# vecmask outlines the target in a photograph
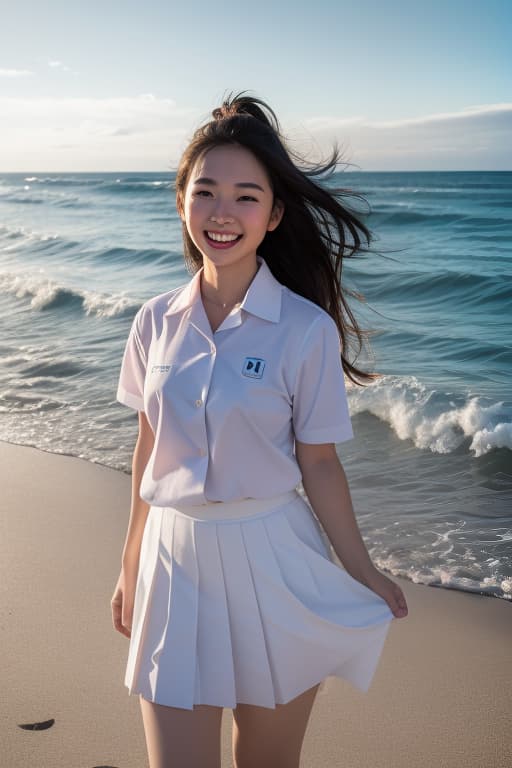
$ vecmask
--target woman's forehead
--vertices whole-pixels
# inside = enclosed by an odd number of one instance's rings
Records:
[[[250,151],[242,147],[230,145],[215,147],[207,151],[199,157],[193,167],[190,177],[192,183],[197,179],[205,177],[220,182],[232,183],[254,181],[266,186],[270,186],[266,169]]]

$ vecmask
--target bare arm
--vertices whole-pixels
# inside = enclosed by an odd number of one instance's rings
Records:
[[[385,599],[395,616],[399,618],[407,616],[407,607],[405,598],[400,587],[377,570],[373,564],[366,548],[355,517],[346,475],[336,453],[334,444],[307,444],[296,441],[296,457],[301,470],[304,488],[313,509],[324,529],[338,557],[349,574]]]
[[[345,473],[337,455],[333,444],[314,445],[301,443],[296,441],[296,456],[302,473],[303,485],[314,511],[325,530],[337,555],[349,574],[364,584],[366,575],[374,568],[361,535],[354,513],[348,484]]]
[[[128,528],[122,555],[122,566],[133,566],[138,564],[141,542],[145,524],[149,511],[150,505],[141,499],[139,495],[140,482],[154,445],[154,434],[144,412],[139,411],[139,432],[132,457],[132,479],[131,508]]]

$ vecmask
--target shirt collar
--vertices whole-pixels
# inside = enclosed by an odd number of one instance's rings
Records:
[[[240,308],[263,319],[273,322],[279,322],[281,309],[282,286],[272,274],[264,259],[257,255],[260,266],[247,291]],[[166,315],[178,313],[200,301],[200,282],[203,269],[202,267],[177,296],[172,296],[169,300]]]
[[[164,314],[167,315],[176,314],[186,309],[196,303],[200,300],[200,283],[202,267],[183,288],[173,293],[173,294],[168,301],[168,308]]]

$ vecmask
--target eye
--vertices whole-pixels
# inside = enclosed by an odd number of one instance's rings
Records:
[[[239,198],[239,200],[245,201],[249,201],[258,202],[258,201],[256,198],[249,195],[244,195]]]
[[[194,196],[207,196],[211,195],[211,192],[208,190],[198,190],[193,193]]]

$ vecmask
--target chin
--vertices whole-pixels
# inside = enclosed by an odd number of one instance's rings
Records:
[[[208,261],[211,264],[217,267],[226,267],[245,264],[256,264],[256,253],[252,254],[238,254],[220,251],[212,253],[201,251],[203,258],[203,264]]]

